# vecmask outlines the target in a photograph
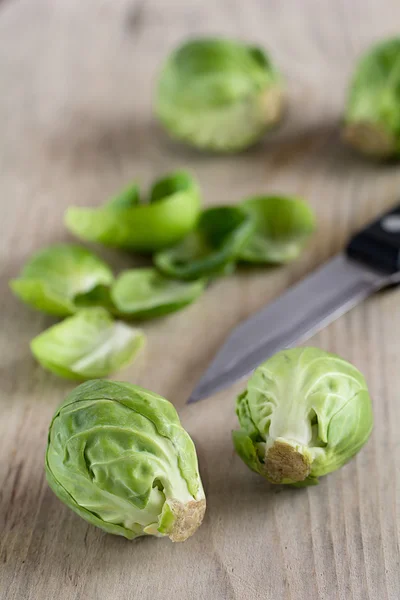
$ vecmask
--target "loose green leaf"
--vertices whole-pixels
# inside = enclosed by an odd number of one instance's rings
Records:
[[[51,246],[40,251],[31,258],[24,267],[19,278],[11,281],[10,285],[15,294],[26,303],[41,311],[60,317],[70,315],[76,311],[75,298],[81,294],[87,294],[99,286],[109,286],[113,280],[113,274],[107,265],[90,251],[80,246],[65,244]]]
[[[261,196],[248,199],[241,204],[252,216],[256,224],[256,229],[248,242],[240,254],[240,259],[247,262],[256,263],[281,264],[289,262],[298,257],[315,227],[315,220],[312,210],[302,199],[294,197],[272,196]]]
[[[278,122],[282,113],[283,103],[282,82],[281,77],[268,56],[261,48],[226,39],[202,38],[185,43],[174,51],[164,65],[160,75],[156,95],[155,110],[159,119],[171,136],[199,148],[225,152],[241,150],[259,140],[266,130]]]
[[[178,245],[155,255],[155,264],[161,271],[170,276],[183,279],[194,279],[206,276],[217,275],[229,271],[253,232],[255,226],[253,220],[247,211],[240,207],[221,206],[204,210],[200,217],[196,230],[190,234]]]
[[[148,203],[140,203],[137,186],[133,185],[103,207],[95,208],[70,207],[66,212],[65,221],[67,228],[78,237],[84,240],[101,243],[107,246],[142,252],[153,252],[177,243],[195,226],[200,210],[200,201],[198,185],[190,175],[184,172],[176,172],[157,181],[151,190]]]
[[[199,297],[204,290],[205,282],[201,280],[190,282],[178,281],[165,277],[152,267],[125,271],[116,281],[111,290],[111,298],[119,314],[123,316],[138,319],[144,319],[164,315],[178,310],[191,303]]]
[[[354,366],[337,356],[315,348],[296,348],[280,352],[258,367],[250,379],[246,389],[237,399],[236,412],[242,429],[232,435],[236,451],[249,468],[263,476],[273,483],[293,484],[299,487],[318,484],[318,478],[340,468],[352,458],[368,440],[373,424],[372,406],[365,380],[361,374]]]
[[[46,474],[49,485],[58,498],[84,519],[107,532],[131,539],[144,535],[167,536],[173,541],[184,541],[197,530],[203,519],[206,503],[199,472],[195,447],[189,435],[183,428],[172,404],[158,395],[140,387],[126,383],[94,380],[81,385],[70,394],[56,412],[50,426],[46,456]]]
[[[386,158],[400,155],[400,36],[379,43],[366,52],[357,65],[350,85],[344,118],[343,138],[353,147],[367,155],[378,158]]]
[[[83,308],[100,307],[104,308],[114,316],[120,316],[111,298],[111,286],[107,286],[99,285],[94,288],[90,292],[76,296],[75,301],[74,301],[77,311]]]
[[[140,202],[140,192],[138,184],[135,181],[128,186],[124,189],[117,195],[107,202],[106,206],[109,207],[122,209],[127,208],[131,208],[138,205]]]
[[[106,377],[130,362],[144,342],[144,335],[141,331],[114,320],[104,308],[92,308],[82,310],[73,316],[68,318],[61,323],[54,325],[32,340],[31,349],[34,356],[43,367],[62,377],[80,380],[102,377]]]

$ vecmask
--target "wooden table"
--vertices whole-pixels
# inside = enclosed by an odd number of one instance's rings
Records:
[[[233,402],[240,385],[194,407],[184,408],[185,399],[230,329],[341,248],[350,233],[399,200],[400,172],[397,166],[374,165],[352,154],[340,144],[338,129],[346,85],[356,57],[375,39],[398,32],[400,4],[394,0],[301,0],[216,0],[5,0],[0,3],[1,265],[0,560],[0,600],[162,600],[383,600],[400,598],[399,552],[400,452],[400,291],[382,292],[314,337],[310,342],[353,361],[366,375],[374,401],[375,429],[367,446],[348,466],[324,479],[318,487],[302,490],[274,488],[249,471],[234,453],[229,433],[236,425]],[[157,175],[176,168],[190,168],[201,181],[205,204],[233,203],[252,193],[276,191],[305,195],[316,210],[320,230],[299,261],[278,271],[255,270],[218,281],[192,308],[145,326],[149,344],[138,360],[117,377],[152,388],[174,402],[197,445],[208,502],[206,521],[197,534],[183,545],[149,538],[133,542],[107,535],[84,522],[59,502],[46,485],[42,466],[47,428],[53,411],[73,385],[44,372],[30,356],[29,340],[51,323],[51,319],[27,309],[10,294],[7,283],[33,251],[53,242],[70,239],[63,226],[63,211],[69,204],[96,205],[137,176],[146,185]],[[286,76],[289,108],[284,126],[257,148],[233,157],[213,157],[190,151],[169,142],[150,116],[153,85],[161,60],[182,38],[206,32],[237,36],[266,45]],[[100,251],[117,270],[135,263],[131,257],[110,251]]]

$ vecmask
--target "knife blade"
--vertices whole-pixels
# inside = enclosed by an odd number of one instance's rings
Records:
[[[256,367],[277,351],[304,341],[325,326],[380,289],[398,283],[400,270],[400,204],[352,238],[345,251],[335,257],[234,329],[225,342],[198,383],[187,402],[192,403],[207,397],[249,374]]]

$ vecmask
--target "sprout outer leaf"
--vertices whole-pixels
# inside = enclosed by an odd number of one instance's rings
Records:
[[[241,205],[250,213],[255,222],[256,227],[254,232],[240,254],[240,260],[251,263],[282,264],[287,263],[298,257],[315,228],[315,218],[312,210],[302,199],[295,197],[271,196],[260,196],[245,200]]]
[[[188,280],[200,278],[206,276],[216,276],[228,272],[252,234],[255,226],[253,220],[246,210],[240,207],[226,206],[221,206],[204,210],[200,217],[196,230],[190,234],[178,245],[156,254],[154,260],[159,270],[169,276]]]
[[[156,182],[151,191],[148,203],[139,203],[136,190],[131,205],[124,196],[115,198],[103,207],[93,208],[70,207],[65,214],[65,222],[67,227],[73,234],[82,239],[103,244],[107,246],[142,252],[153,252],[172,245],[176,243],[192,230],[196,223],[200,209],[200,198],[198,186],[194,179],[186,172],[176,172],[164,177]]]
[[[238,455],[249,468],[256,473],[263,474],[263,466],[257,455],[256,449],[252,439],[246,432],[245,430],[238,430],[232,432],[232,436],[235,449]]]
[[[10,287],[19,298],[36,309],[55,316],[63,317],[73,314],[77,308],[74,301],[78,295],[90,293],[98,286],[109,286],[113,281],[113,275],[108,265],[94,254],[85,248],[70,244],[57,244],[44,249],[35,254],[25,265],[19,278],[10,282]]]
[[[144,342],[144,335],[140,330],[132,328],[120,322],[116,322],[104,308],[94,308],[84,309],[60,323],[51,327],[32,340],[31,349],[34,356],[43,367],[59,376],[71,379],[83,380],[99,377],[106,377],[130,362]]]
[[[154,268],[143,268],[124,271],[111,288],[111,297],[115,308],[120,315],[128,318],[143,319],[161,316],[178,310],[188,305],[194,301],[204,292],[205,280],[199,280],[192,282],[185,282],[165,277]]]

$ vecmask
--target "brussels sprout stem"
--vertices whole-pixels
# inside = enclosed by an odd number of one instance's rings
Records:
[[[172,528],[168,534],[170,539],[174,542],[183,542],[193,534],[201,524],[204,517],[206,506],[206,500],[204,499],[191,501],[184,503],[174,499],[168,501],[169,506],[175,517],[175,518]]]
[[[306,479],[310,473],[312,459],[308,452],[297,445],[294,445],[282,438],[275,440],[271,445],[267,446],[265,456],[264,466],[267,477],[273,483],[290,483],[302,481]]]
[[[377,123],[359,122],[346,124],[343,130],[342,134],[344,141],[353,147],[372,157],[381,158],[386,158],[394,154],[396,150],[394,139],[390,135],[382,126]]]

